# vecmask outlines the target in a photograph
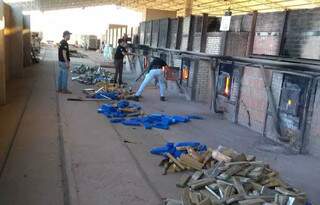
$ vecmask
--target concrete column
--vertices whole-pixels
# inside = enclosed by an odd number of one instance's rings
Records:
[[[185,0],[185,9],[184,16],[190,16],[192,13],[193,0]]]
[[[0,58],[0,105],[2,105],[6,103],[6,71],[5,58],[4,39],[4,16],[3,3],[4,2],[0,1],[0,55],[1,53]]]
[[[207,35],[208,19],[208,14],[203,14],[202,23],[201,39],[200,52],[205,52],[207,40]]]
[[[5,44],[5,49],[7,69],[7,78],[13,78],[22,76],[23,72],[23,55],[24,57],[23,48],[23,16],[21,10],[6,4],[4,4],[5,30],[4,28]]]
[[[253,47],[254,41],[256,30],[256,24],[258,13],[259,12],[255,11],[253,13],[252,23],[251,21],[251,27],[250,31],[249,36],[247,47],[246,56],[248,56],[252,55],[253,51]]]
[[[32,47],[31,43],[31,39],[30,22],[30,16],[28,15],[24,15],[23,18],[23,41],[24,59],[24,64],[23,62],[24,67],[30,66],[32,64],[31,53],[31,47]]]
[[[284,55],[285,37],[286,39],[287,26],[288,22],[289,10],[287,10],[285,11],[284,22],[282,26],[281,35],[281,41],[279,47],[279,53],[277,53],[281,56]]]

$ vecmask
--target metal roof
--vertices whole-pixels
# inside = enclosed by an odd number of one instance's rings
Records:
[[[288,9],[299,9],[320,7],[320,0],[3,0],[7,3],[13,4],[22,7],[23,10],[41,10],[41,11],[62,9],[71,8],[78,8],[91,6],[108,5],[112,4],[142,11],[147,8],[156,9],[177,11],[181,17],[184,13],[186,1],[192,1],[192,14],[197,14],[206,13],[218,16],[223,15],[226,10],[230,7],[234,15],[242,14],[254,11],[263,12],[267,12],[282,11]]]

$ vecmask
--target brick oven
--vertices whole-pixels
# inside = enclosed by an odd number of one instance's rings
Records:
[[[271,119],[272,114],[269,108],[267,114],[267,118],[265,130],[266,136],[275,140],[289,145],[295,150],[300,151],[303,145],[303,137],[306,124],[306,115],[308,111],[310,94],[312,94],[311,83],[310,78],[291,74],[273,73],[272,82],[272,89],[275,101],[277,105],[278,124],[280,129],[280,133],[276,133],[274,123]]]
[[[242,72],[243,68],[238,67],[231,63],[220,63],[216,72],[216,84],[215,88],[216,92],[215,100],[214,105],[215,103],[215,110],[224,114],[227,119],[233,122],[236,122],[239,99],[240,88]]]

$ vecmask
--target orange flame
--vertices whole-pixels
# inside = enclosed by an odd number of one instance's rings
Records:
[[[230,92],[230,88],[229,90],[230,84],[230,77],[228,77],[230,76],[226,77],[225,92],[225,95],[228,96]]]
[[[184,69],[183,67],[182,74],[183,80],[187,80],[189,77],[189,70],[186,66]]]

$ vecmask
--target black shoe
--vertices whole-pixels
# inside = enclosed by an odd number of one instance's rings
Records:
[[[162,96],[161,98],[160,96],[160,101],[166,101],[166,98]]]
[[[137,101],[138,102],[140,98],[140,96],[133,96],[132,100],[135,101]]]

